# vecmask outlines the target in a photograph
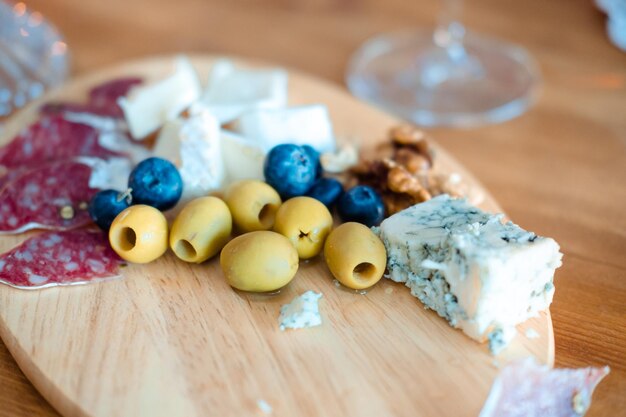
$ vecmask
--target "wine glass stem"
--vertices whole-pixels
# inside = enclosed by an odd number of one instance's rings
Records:
[[[463,0],[443,0],[443,9],[440,15],[438,23],[433,36],[433,40],[436,45],[446,50],[449,57],[455,61],[460,61],[466,57],[466,53],[463,44],[463,40],[465,33],[465,29],[460,19],[462,14],[463,4]]]

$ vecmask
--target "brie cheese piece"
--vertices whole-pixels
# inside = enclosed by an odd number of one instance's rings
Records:
[[[227,183],[247,179],[251,179],[264,180],[264,164],[266,153],[262,148],[253,142],[227,130],[221,130],[221,145]]]
[[[516,334],[515,326],[550,306],[554,292],[553,278],[555,269],[561,265],[559,246],[553,239],[538,236],[510,222],[501,223],[502,216],[486,213],[470,205],[464,200],[451,199],[448,195],[441,195],[426,202],[412,206],[388,218],[376,230],[387,248],[389,278],[397,282],[403,282],[411,289],[411,293],[449,322],[453,327],[462,329],[468,336],[479,341],[489,340],[491,350],[495,353],[506,345]]]
[[[201,87],[196,72],[187,58],[181,56],[175,60],[175,68],[173,74],[161,80],[145,85],[141,85],[132,89],[127,97],[119,98],[118,102],[124,113],[131,134],[134,139],[140,140],[154,132],[167,121],[173,119],[198,99],[201,93]]]
[[[94,157],[80,156],[76,160],[90,167],[91,173],[89,180],[89,187],[102,190],[111,189],[122,192],[128,188],[128,178],[133,167],[132,162],[126,158],[113,157],[106,160]]]
[[[318,300],[322,297],[322,293],[317,293],[313,291],[308,291],[293,299],[291,303],[282,306],[280,310],[279,322],[280,330],[283,331],[288,328],[296,329],[321,325],[322,321],[319,311]]]
[[[279,108],[287,105],[288,87],[288,76],[286,71],[279,69],[238,69],[228,60],[220,60],[215,63],[210,74],[207,87],[201,96],[200,100],[217,118],[222,124],[232,121],[246,111],[257,108]]]
[[[314,104],[275,109],[260,108],[246,112],[234,122],[234,129],[242,135],[255,141],[262,147],[267,150],[284,143],[293,143],[301,145],[309,144],[319,152],[332,152],[336,149],[332,126],[327,107],[321,104]]]
[[[189,111],[189,119],[176,119],[167,123],[160,132],[153,154],[158,157],[168,159],[177,166],[183,181],[183,195],[181,201],[187,201],[191,199],[207,195],[211,192],[221,188],[225,178],[225,174],[222,158],[219,123],[206,108],[200,105],[193,105]]]

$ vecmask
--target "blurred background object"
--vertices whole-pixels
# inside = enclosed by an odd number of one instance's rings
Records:
[[[523,48],[503,41],[466,32],[460,18],[463,5],[463,0],[442,0],[443,8],[435,31],[409,30],[387,33],[374,37],[363,44],[353,56],[348,67],[347,80],[348,88],[355,95],[422,126],[441,126],[466,127],[505,121],[522,114],[535,99],[540,80],[539,71],[534,61]]]
[[[352,57],[347,74],[347,84],[353,94],[417,124],[424,126],[439,126],[468,127],[505,121],[523,113],[535,98],[540,78],[538,69],[534,61],[523,48],[495,39],[467,33],[460,19],[463,4],[462,0],[444,0],[439,23],[434,31],[412,30],[390,32],[375,37],[365,42]]]
[[[57,85],[64,81],[68,73],[68,60],[67,45],[55,27],[48,23],[42,14],[31,10],[22,2],[13,3],[0,0],[0,130],[2,120],[14,111],[41,95],[47,88]]]
[[[607,34],[612,43],[623,51],[626,51],[626,0],[595,0],[596,5],[608,15],[607,26],[606,25]]]

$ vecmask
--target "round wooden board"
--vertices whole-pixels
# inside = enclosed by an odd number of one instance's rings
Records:
[[[123,279],[91,285],[24,291],[0,285],[0,335],[26,375],[49,402],[65,416],[246,416],[265,415],[260,400],[270,405],[274,416],[352,415],[357,416],[477,416],[500,365],[514,357],[533,355],[541,362],[553,364],[554,344],[550,315],[547,311],[519,326],[520,332],[510,347],[494,359],[485,346],[474,342],[412,297],[406,287],[385,279],[363,296],[337,288],[321,259],[302,264],[294,282],[273,297],[235,292],[224,281],[216,259],[201,265],[184,264],[169,253],[155,263],[126,267]],[[320,102],[328,105],[338,138],[359,139],[365,149],[383,139],[388,129],[400,121],[358,101],[332,84],[290,71],[290,100],[293,104]],[[140,75],[151,79],[165,75],[171,68],[172,57],[158,57],[124,64],[81,77],[41,99],[84,99],[88,87],[119,75]],[[280,307],[308,289],[324,293],[319,305],[324,325],[315,328],[281,332],[276,324]],[[465,180],[485,193],[482,209],[501,211],[491,195],[443,150],[437,147],[438,166],[461,174]],[[35,119],[38,101],[13,117],[5,127],[0,143],[5,143],[20,129]],[[204,80],[214,58],[196,56],[191,59]],[[5,251],[24,240],[27,235],[0,238],[0,250]],[[523,335],[528,327],[538,331],[539,337],[531,340]],[[260,65],[246,60],[245,65]]]

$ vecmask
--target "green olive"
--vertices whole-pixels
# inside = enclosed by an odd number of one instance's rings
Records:
[[[239,231],[244,233],[253,231],[264,230],[271,230],[274,224],[276,213],[282,202],[278,193],[270,186],[263,181],[255,180],[243,180],[233,184],[225,191],[224,200],[228,206],[232,215],[234,224]]]
[[[277,212],[274,226],[274,230],[288,238],[295,247],[301,259],[309,259],[319,254],[323,248],[324,242],[331,230],[333,223],[333,219],[331,214],[325,205],[316,199],[309,197],[294,197],[283,203]]]
[[[167,251],[168,228],[167,221],[163,214],[156,208],[145,205],[134,205],[123,210],[114,220],[109,231],[109,241],[113,249],[121,258],[134,263],[148,263],[158,258]]]
[[[326,241],[324,248],[324,254],[328,267],[335,278],[345,286],[355,289],[362,289],[370,287],[377,283],[384,274],[387,259],[385,247],[381,240],[367,227],[359,223],[349,222],[341,225],[331,232]]]
[[[279,289],[288,284],[294,277],[298,269],[298,256],[297,252],[289,240],[280,234],[269,231],[256,231],[236,237],[223,247],[220,257],[220,263],[227,282],[233,287],[240,290],[255,292],[267,292]]]
[[[177,257],[187,262],[201,263],[215,255],[228,242],[232,229],[232,218],[228,207],[221,199],[212,196],[196,198],[186,204],[174,221],[171,228],[169,240],[170,247]]]

